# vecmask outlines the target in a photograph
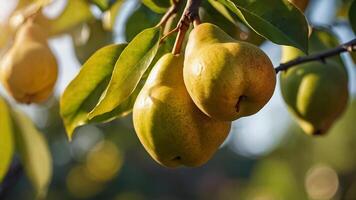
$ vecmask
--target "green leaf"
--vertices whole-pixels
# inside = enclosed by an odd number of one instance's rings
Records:
[[[153,11],[157,13],[161,13],[161,14],[166,12],[170,5],[170,0],[142,0],[142,3]]]
[[[87,116],[89,112],[97,103],[102,93],[106,88],[112,74],[116,62],[122,52],[126,46],[126,44],[117,44],[104,47],[95,52],[84,64],[79,73],[66,88],[60,100],[60,113],[64,121],[64,123],[69,139],[71,139],[75,128],[84,124],[89,123]]]
[[[141,80],[139,84],[131,95],[123,102],[120,105],[110,112],[97,116],[90,120],[90,122],[100,123],[107,122],[111,121],[118,118],[123,117],[131,113],[135,102],[137,97],[139,93],[143,87],[145,80]]]
[[[355,34],[356,34],[356,0],[354,0],[351,5],[349,11],[349,18],[351,26]]]
[[[6,102],[1,96],[0,98],[0,183],[1,183],[8,170],[11,163],[12,158],[14,151],[13,130],[12,122],[11,117],[10,110],[7,103]]]
[[[257,33],[269,40],[277,44],[293,46],[305,52],[308,50],[308,24],[305,17],[302,12],[286,0],[235,0],[234,2],[230,0],[217,0],[220,2],[237,15],[252,29]]]
[[[159,46],[159,42],[161,33],[161,28],[159,27],[152,28],[146,29],[137,35],[128,45],[124,50],[120,56],[117,62],[109,84],[101,100],[93,110],[89,114],[89,119],[112,111],[129,97],[135,89],[144,73],[150,65],[156,54]]]
[[[52,175],[52,161],[50,152],[46,141],[42,134],[40,133],[32,122],[31,119],[22,113],[18,112],[13,112],[13,118],[16,125],[15,138],[17,150],[19,152],[24,169],[29,179],[36,191],[37,198],[42,198],[46,195],[50,182]]]
[[[69,0],[63,12],[56,19],[50,20],[47,22],[49,27],[50,33],[50,35],[60,34],[67,31],[84,22],[89,20],[94,19],[94,18],[91,12],[90,5],[84,0]]]
[[[237,25],[237,22],[236,21],[225,6],[219,2],[215,0],[208,0],[208,1],[215,10],[217,11],[228,20],[232,23],[232,24]]]
[[[130,96],[128,99],[127,99],[111,112],[103,114],[93,118],[90,122],[107,122],[117,118],[125,116],[131,113],[135,102],[137,97],[139,93],[143,87],[148,76],[151,70],[157,61],[165,54],[171,52],[175,42],[175,37],[168,37],[165,41],[161,43],[155,57],[146,71],[142,77],[138,85],[134,91]]]

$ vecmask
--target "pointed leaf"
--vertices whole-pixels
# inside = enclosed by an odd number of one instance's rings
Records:
[[[60,113],[64,121],[64,124],[69,138],[71,139],[73,132],[75,128],[84,124],[89,123],[87,116],[90,110],[92,110],[99,100],[100,97],[107,86],[113,71],[116,62],[122,52],[126,46],[126,44],[116,44],[114,45],[109,45],[98,50],[84,63],[79,73],[66,88],[60,100]]]
[[[227,0],[217,0],[220,2],[237,15],[252,29],[257,33],[269,40],[277,44],[293,46],[305,52],[308,50],[308,24],[305,17],[302,12],[286,0],[233,0],[235,1]]]
[[[13,133],[13,129],[11,117],[10,112],[8,105],[5,100],[1,97],[0,98],[0,183],[1,183],[8,170],[11,163],[12,158],[14,150]]]
[[[219,2],[215,0],[208,0],[208,1],[215,10],[217,11],[228,20],[233,24],[236,25],[237,23],[235,19],[231,15],[229,11],[224,5]]]
[[[356,34],[356,0],[354,0],[351,4],[349,11],[349,18],[351,26],[355,34]]]
[[[52,175],[52,161],[50,152],[46,141],[41,132],[40,133],[32,122],[31,119],[22,113],[18,112],[13,112],[13,116],[14,122],[16,126],[15,138],[17,150],[19,152],[24,169],[28,177],[36,191],[36,195],[38,198],[42,198],[46,195],[50,182]]]
[[[105,122],[109,122],[113,120],[118,118],[123,117],[131,113],[135,102],[138,95],[142,88],[145,81],[141,81],[132,94],[123,102],[120,105],[110,112],[97,116],[90,120],[90,122],[101,123]]]
[[[120,56],[116,64],[109,84],[102,98],[94,109],[90,112],[89,117],[90,119],[95,117],[112,111],[123,102],[132,94],[139,82],[141,78],[147,69],[150,65],[156,54],[158,49],[160,37],[160,32],[161,32],[159,27],[152,28],[146,29],[137,35],[128,45],[124,50]]]

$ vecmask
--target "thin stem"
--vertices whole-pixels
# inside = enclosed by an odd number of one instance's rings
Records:
[[[188,0],[182,16],[177,25],[176,29],[178,29],[178,33],[172,52],[175,56],[181,52],[182,45],[186,34],[189,28],[190,24],[194,22],[194,25],[198,25],[200,23],[199,12],[199,8],[201,4],[202,0]]]
[[[164,28],[164,27],[169,19],[170,19],[170,17],[178,12],[179,5],[181,1],[180,0],[176,0],[172,2],[174,3],[173,4],[168,10],[157,25],[156,26],[156,27],[161,26]]]
[[[307,56],[297,58],[288,62],[280,64],[277,68],[275,68],[276,73],[286,70],[292,67],[300,64],[309,62],[314,61],[324,61],[326,58],[335,56],[345,52],[351,52],[356,51],[356,38],[335,48],[330,49],[319,53]]]

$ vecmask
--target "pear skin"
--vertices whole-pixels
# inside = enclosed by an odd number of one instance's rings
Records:
[[[340,116],[346,108],[349,94],[348,93],[348,78],[344,68],[338,65],[338,63],[330,59],[325,64],[317,61],[304,64],[291,68],[286,71],[281,72],[280,81],[282,96],[287,105],[289,110],[293,115],[305,133],[312,135],[323,135],[329,130],[332,125]],[[282,47],[282,63],[297,57],[302,54],[300,51],[291,47]]]
[[[14,99],[21,103],[40,103],[44,101],[52,94],[53,88],[57,79],[57,75],[58,71],[57,62],[55,58],[47,44],[46,37],[39,26],[35,24],[31,21],[27,21],[19,30],[16,35],[15,40],[13,45],[3,57],[0,67],[0,78],[5,88],[11,95]]]
[[[260,110],[269,100],[272,96],[275,88],[276,80],[275,71],[271,62],[267,55],[260,49],[256,46],[248,43],[235,40],[218,27],[209,23],[203,23],[198,26],[190,33],[185,53],[184,71],[183,75],[185,84],[190,95],[197,106],[207,115],[215,119],[225,121],[232,121],[242,117],[254,114]]]
[[[201,112],[195,105],[191,99],[185,87],[183,80],[183,56],[175,56],[172,54],[166,54],[158,61],[152,70],[143,88],[138,96],[133,109],[133,121],[135,130],[140,141],[151,156],[160,164],[167,167],[176,167],[181,166],[196,167],[205,163],[209,160],[226,138],[230,129],[231,123],[219,121],[210,118]]]

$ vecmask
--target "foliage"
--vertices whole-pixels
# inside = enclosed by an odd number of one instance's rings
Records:
[[[49,41],[66,35],[72,38],[77,58],[82,65],[78,73],[60,95],[60,102],[53,103],[51,108],[44,108],[48,115],[47,124],[39,131],[35,123],[18,108],[16,103],[0,96],[0,182],[8,180],[12,167],[19,157],[37,198],[44,198],[49,187],[52,177],[52,170],[59,173],[52,178],[60,189],[50,190],[49,198],[56,196],[56,192],[68,191],[77,198],[108,198],[104,194],[116,192],[115,186],[104,187],[122,170],[122,180],[114,180],[121,193],[116,199],[138,198],[151,199],[172,195],[181,198],[222,199],[226,197],[248,199],[266,198],[275,199],[303,199],[312,198],[310,191],[304,191],[304,177],[310,167],[322,162],[337,173],[351,176],[356,173],[355,164],[350,153],[355,143],[353,120],[355,100],[351,103],[345,114],[325,138],[313,140],[300,134],[291,135],[272,153],[260,160],[235,156],[226,147],[207,165],[196,170],[180,169],[176,173],[163,169],[158,169],[142,154],[142,150],[133,134],[131,121],[127,117],[132,111],[137,97],[141,91],[152,68],[163,55],[176,49],[179,35],[168,32],[181,25],[179,19],[184,11],[187,0],[181,0],[175,11],[176,17],[169,16],[168,21],[160,21],[176,2],[172,0],[141,0],[120,29],[127,42],[115,44],[117,19],[125,11],[128,0],[69,0],[56,17],[48,17],[43,11],[48,6],[55,5],[55,0],[19,0],[16,7],[5,24],[0,24],[0,56],[9,49],[16,38],[16,33],[27,19],[33,19],[42,29]],[[202,22],[213,23],[235,38],[258,46],[265,42],[270,42],[282,46],[290,46],[299,50],[298,56],[313,54],[341,45],[337,36],[333,31],[339,21],[347,21],[346,28],[356,32],[356,0],[338,0],[340,7],[339,13],[328,26],[320,26],[309,20],[310,10],[305,14],[292,3],[286,0],[203,0],[199,13]],[[93,149],[87,148],[88,156],[81,156],[73,162],[67,162],[65,170],[58,166],[53,169],[52,162],[60,153],[51,153],[59,144],[70,146],[78,146],[87,131],[88,138],[96,130],[105,130],[105,138],[102,142],[106,148],[100,146]],[[356,185],[356,180],[347,180],[341,175],[339,181],[347,185],[348,189],[338,196],[354,198],[352,184]],[[173,174],[174,179],[186,185],[181,187],[188,194],[182,194],[165,182],[173,183],[169,177]],[[105,178],[105,168],[110,165],[96,165],[103,156],[115,164]],[[343,57],[338,55],[329,59],[336,63],[346,74],[351,71],[346,69]],[[183,36],[181,52],[183,55],[188,36],[193,28],[191,25]],[[211,187],[220,188],[215,197],[205,194]],[[61,137],[65,131],[72,143],[68,144]],[[222,183],[222,186],[208,186],[208,182]],[[70,198],[68,193],[58,194],[59,198]],[[292,127],[288,132],[298,133],[299,129]],[[160,182],[160,187],[155,187],[150,181]],[[193,182],[184,179],[189,176],[197,181]],[[104,176],[97,177],[96,171],[101,171]],[[63,153],[62,156],[75,157],[69,153]],[[22,194],[11,194],[19,199]],[[68,174],[67,182],[61,176]],[[161,189],[167,189],[165,193],[159,194]],[[292,161],[290,157],[296,157],[297,161]],[[180,178],[178,174],[185,174],[184,178]],[[222,85],[227,83],[221,78]],[[75,182],[79,179],[86,183]],[[134,188],[140,188],[139,194]],[[304,155],[311,155],[307,159]],[[352,74],[349,79],[355,78]],[[77,138],[73,137],[77,133]]]

